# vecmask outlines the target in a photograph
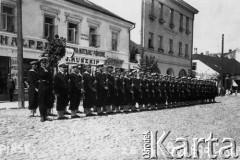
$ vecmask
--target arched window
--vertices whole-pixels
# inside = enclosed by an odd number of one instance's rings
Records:
[[[187,76],[187,72],[183,69],[181,69],[179,73],[179,77]]]
[[[169,75],[174,76],[174,72],[172,68],[169,68],[166,73],[168,74],[166,75]]]

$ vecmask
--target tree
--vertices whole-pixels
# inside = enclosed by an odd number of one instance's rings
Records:
[[[49,65],[51,69],[54,69],[52,68],[57,67],[59,61],[65,56],[66,40],[66,39],[62,37],[58,38],[60,37],[57,35],[52,39],[49,38],[47,43],[47,47],[46,49],[41,56],[42,57],[47,57],[49,61]]]
[[[150,56],[150,58],[146,55],[145,57],[141,58],[140,62],[139,67],[140,70],[145,72],[146,71],[158,73],[160,73],[160,70],[158,68],[158,63],[156,62],[159,62],[155,60],[155,57]]]

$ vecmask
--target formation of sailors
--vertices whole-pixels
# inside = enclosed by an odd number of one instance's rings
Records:
[[[163,75],[155,73],[150,73],[150,71],[140,72],[133,70],[129,71],[122,68],[115,68],[112,66],[104,66],[102,63],[96,66],[96,71],[92,74],[90,65],[85,65],[83,74],[81,75],[80,70],[82,70],[81,65],[73,65],[70,74],[67,73],[68,69],[68,65],[64,63],[59,65],[59,71],[53,78],[50,71],[46,70],[48,63],[46,58],[39,59],[40,67],[37,67],[37,61],[31,63],[33,67],[28,73],[29,81],[29,108],[31,111],[31,116],[35,115],[38,105],[41,117],[41,121],[51,120],[48,116],[53,116],[52,109],[56,100],[56,108],[58,112],[58,120],[67,119],[66,114],[70,114],[72,118],[81,118],[78,114],[80,102],[82,99],[83,103],[84,112],[86,116],[103,115],[117,113],[122,113],[135,112],[147,110],[153,110],[190,105],[194,105],[204,103],[210,103],[215,102],[215,98],[217,95],[217,88],[215,80],[201,80],[188,77],[176,77],[167,75]],[[67,110],[68,103],[71,114]]]

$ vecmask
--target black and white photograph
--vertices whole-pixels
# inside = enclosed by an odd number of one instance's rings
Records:
[[[240,0],[235,0],[0,0],[0,160],[148,160],[197,159],[202,160],[213,159],[220,160],[227,159],[231,160],[240,159],[240,26]]]

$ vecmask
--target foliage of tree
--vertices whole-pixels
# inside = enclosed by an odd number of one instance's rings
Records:
[[[150,56],[149,58],[146,54],[146,56],[140,59],[140,62],[139,67],[140,71],[144,71],[144,72],[148,71],[152,73],[160,73],[160,71],[158,67],[158,63],[156,62],[159,62],[155,60],[155,57]]]
[[[52,39],[49,38],[47,43],[47,47],[45,51],[43,52],[42,57],[46,57],[48,58],[50,67],[52,67],[52,68],[57,66],[59,61],[65,56],[66,40],[66,39],[62,37],[58,38],[60,37],[57,35]]]

